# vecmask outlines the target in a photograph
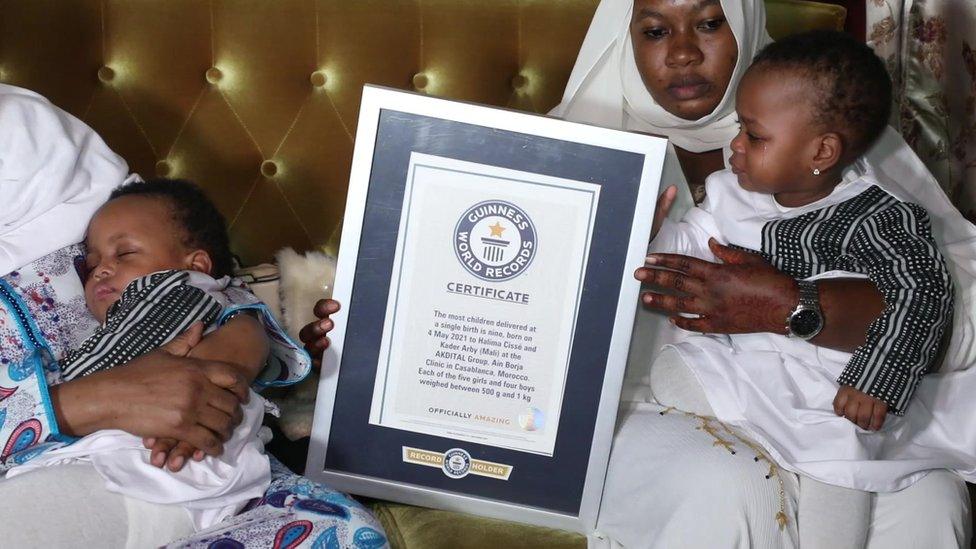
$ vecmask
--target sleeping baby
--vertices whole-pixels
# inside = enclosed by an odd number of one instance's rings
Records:
[[[89,309],[101,326],[77,348],[66,353],[58,365],[66,381],[118,366],[180,337],[198,340],[201,326],[219,336],[217,329],[239,314],[248,315],[248,322],[266,323],[272,339],[259,338],[239,350],[241,372],[251,379],[264,364],[271,344],[278,347],[272,362],[283,360],[299,363],[296,369],[280,364],[271,371],[308,371],[308,356],[286,338],[264,307],[246,289],[233,285],[229,276],[233,266],[224,219],[198,187],[186,181],[162,179],[128,184],[116,190],[89,223],[86,239],[85,299]],[[158,444],[152,456],[146,447],[159,443],[170,449],[177,441],[151,441],[147,444],[136,436],[117,430],[98,431],[60,449],[54,450],[8,472],[9,477],[45,466],[88,460],[105,480],[109,490],[154,503],[180,505],[187,509],[198,531],[238,512],[249,500],[262,496],[270,481],[270,466],[258,436],[267,403],[251,390],[249,401],[243,405],[243,421],[233,432],[220,456],[205,456],[204,449],[196,449],[184,468],[176,472],[162,468],[167,456]],[[185,342],[192,357],[208,358],[208,350],[221,343],[220,337],[208,337],[200,341]],[[237,399],[228,393],[228,409],[237,407]]]

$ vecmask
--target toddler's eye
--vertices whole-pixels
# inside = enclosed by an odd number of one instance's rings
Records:
[[[119,258],[132,255],[133,254],[137,252],[130,250],[128,251],[121,251],[117,253],[117,257]]]

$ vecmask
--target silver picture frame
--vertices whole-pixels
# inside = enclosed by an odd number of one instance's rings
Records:
[[[344,306],[332,319],[336,326],[330,334],[331,344],[324,356],[305,475],[351,494],[585,533],[593,532],[597,523],[640,286],[632,274],[644,261],[667,144],[666,139],[568,122],[553,118],[447,100],[374,86],[364,87],[342,231],[333,297]],[[612,287],[612,294],[590,296],[603,307],[606,329],[603,333],[605,364],[584,363],[586,374],[568,373],[575,387],[601,387],[598,394],[589,395],[587,416],[572,419],[593,428],[584,438],[590,445],[560,446],[564,416],[557,417],[556,450],[550,457],[525,453],[535,469],[531,479],[553,486],[567,484],[567,493],[575,494],[565,506],[524,503],[538,494],[519,492],[520,476],[499,480],[469,477],[457,483],[424,480],[429,468],[416,466],[417,474],[406,474],[394,451],[379,455],[375,447],[393,447],[394,441],[369,442],[368,437],[408,436],[399,430],[370,424],[364,413],[345,410],[353,405],[342,397],[354,387],[365,396],[375,388],[367,386],[378,365],[354,358],[367,355],[356,350],[365,331],[350,329],[350,316],[358,314],[354,291],[388,292],[381,283],[365,279],[364,254],[390,254],[394,243],[369,241],[369,205],[371,185],[402,184],[401,178],[376,178],[378,157],[397,147],[381,129],[381,119],[390,113],[451,124],[477,137],[478,147],[468,147],[474,157],[495,147],[493,139],[508,139],[504,143],[528,143],[523,148],[499,146],[496,157],[521,153],[538,143],[547,148],[544,158],[533,160],[525,170],[559,168],[581,149],[593,156],[581,168],[590,183],[602,185],[600,208],[607,207],[596,219],[620,234],[614,268],[601,267],[603,248],[591,240],[586,278],[597,273],[606,283],[587,287]],[[461,141],[446,131],[431,132],[429,124],[416,124],[416,144],[445,139],[444,151]],[[357,326],[371,326],[370,334],[382,329],[385,310],[359,314]],[[470,442],[451,443],[442,436],[410,433],[411,440],[427,436],[439,452],[453,446],[463,447]],[[560,477],[559,467],[545,468],[546,462],[577,463],[571,475],[539,481],[538,477],[550,474]],[[628,186],[614,187],[622,156],[629,159]],[[575,406],[568,401],[561,408],[564,415]],[[376,472],[365,474],[359,465]],[[386,202],[384,211],[396,209]]]

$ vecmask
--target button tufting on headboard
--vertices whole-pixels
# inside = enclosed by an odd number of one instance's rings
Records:
[[[205,80],[211,84],[216,84],[220,82],[223,77],[223,73],[219,68],[215,67],[210,67],[205,73]]]
[[[170,177],[172,172],[170,163],[164,160],[156,162],[155,169],[155,174],[159,177]]]
[[[325,86],[328,81],[328,77],[324,71],[314,71],[310,76],[310,81],[313,86],[317,88],[321,88]]]
[[[105,83],[111,82],[115,77],[115,72],[112,68],[107,66],[104,66],[99,68],[97,72],[97,76],[99,80]]]
[[[414,87],[419,90],[424,90],[428,86],[429,82],[429,78],[426,74],[422,73],[418,73],[413,76],[412,81]]]
[[[528,79],[525,75],[521,74],[517,74],[512,78],[511,83],[513,89],[521,91],[528,85]]]
[[[261,165],[261,174],[268,178],[275,176],[278,172],[278,165],[274,161],[270,160],[265,160]]]

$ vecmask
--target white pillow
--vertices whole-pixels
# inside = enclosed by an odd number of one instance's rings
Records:
[[[56,107],[40,95],[25,89],[0,84],[0,196],[4,197],[0,203],[0,274],[5,274],[63,247],[81,241],[91,216],[106,199],[111,191],[126,179],[128,168],[124,160],[113,152],[94,131],[78,119]]]

